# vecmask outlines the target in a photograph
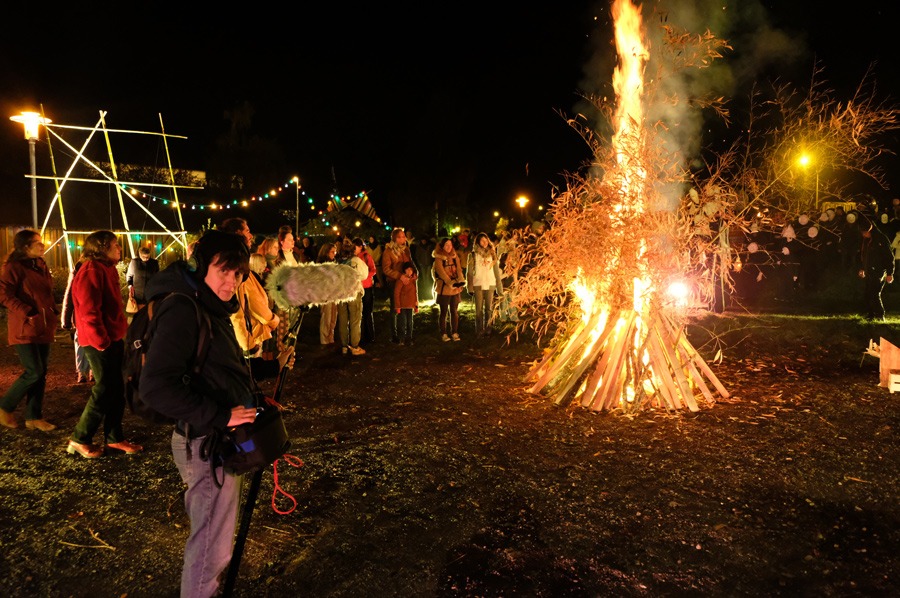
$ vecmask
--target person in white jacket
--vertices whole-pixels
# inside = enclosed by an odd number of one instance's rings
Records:
[[[357,356],[365,354],[365,350],[360,347],[362,315],[362,300],[364,292],[362,282],[369,277],[369,267],[359,256],[362,246],[354,244],[350,238],[345,238],[342,244],[341,253],[337,261],[355,269],[359,282],[359,291],[355,298],[349,301],[338,303],[337,326],[342,346],[342,353]]]
[[[475,237],[472,250],[468,255],[466,268],[467,290],[474,298],[476,331],[477,335],[490,335],[492,330],[493,297],[495,293],[501,297],[503,293],[502,278],[499,266],[499,261],[496,251],[487,234],[482,232]]]

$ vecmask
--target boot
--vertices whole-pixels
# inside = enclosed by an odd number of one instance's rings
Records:
[[[14,429],[20,427],[15,417],[12,413],[7,411],[3,409],[0,409],[0,425],[10,428]]]
[[[26,420],[25,425],[26,429],[36,429],[44,432],[48,432],[53,430],[57,428],[57,426],[46,421],[42,419],[35,419],[31,420]]]

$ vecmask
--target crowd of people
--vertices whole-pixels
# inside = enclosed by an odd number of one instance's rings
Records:
[[[101,229],[85,237],[81,256],[70,274],[61,307],[56,304],[52,274],[42,256],[45,249],[40,233],[30,228],[18,232],[0,275],[0,303],[7,309],[8,343],[16,349],[23,371],[0,398],[0,425],[12,429],[21,427],[15,412],[24,401],[24,428],[48,433],[58,427],[45,419],[42,410],[51,345],[60,326],[71,333],[75,354],[76,383],[91,382],[89,397],[64,449],[70,454],[93,460],[112,452],[135,454],[145,449],[128,438],[123,425],[126,404],[123,374],[126,333],[134,313],[153,301],[154,339],[147,349],[139,384],[143,402],[175,423],[170,441],[173,461],[186,487],[184,500],[191,527],[184,554],[181,582],[181,596],[211,596],[220,590],[221,577],[230,562],[240,497],[240,477],[204,460],[206,441],[214,432],[254,421],[260,396],[259,380],[275,377],[293,362],[294,345],[285,340],[304,308],[278,308],[266,288],[267,277],[281,265],[343,264],[352,269],[359,288],[349,300],[319,304],[319,342],[351,357],[363,356],[377,338],[373,313],[377,292],[390,304],[389,338],[394,344],[413,345],[415,316],[423,299],[440,310],[438,336],[444,341],[460,341],[459,307],[464,289],[473,295],[476,311],[475,334],[488,336],[494,326],[492,301],[504,290],[497,239],[485,233],[415,240],[402,228],[392,229],[389,241],[345,237],[321,242],[317,248],[307,236],[298,245],[289,225],[257,241],[244,219],[232,217],[187,246],[186,257],[161,270],[148,247],[141,247],[126,269],[124,294],[118,268],[123,249],[115,232]],[[212,335],[198,376],[193,361],[202,334]]]

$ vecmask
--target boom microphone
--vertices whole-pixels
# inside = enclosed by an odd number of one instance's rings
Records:
[[[354,299],[362,288],[356,269],[346,265],[333,263],[308,263],[295,266],[283,264],[274,269],[267,280],[266,289],[278,307],[288,309],[304,305],[317,305],[332,302],[344,302]]]

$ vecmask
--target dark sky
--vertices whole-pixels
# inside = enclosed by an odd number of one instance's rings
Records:
[[[524,191],[537,202],[547,202],[553,184],[561,184],[563,172],[576,169],[588,155],[583,143],[557,112],[573,113],[581,89],[609,90],[613,53],[608,3],[574,2],[407,4],[302,3],[277,9],[270,3],[225,5],[204,12],[185,3],[130,3],[105,6],[79,4],[65,8],[14,8],[39,13],[36,35],[29,36],[12,26],[0,42],[0,104],[7,115],[41,104],[55,123],[92,126],[103,109],[110,128],[158,131],[160,113],[168,133],[188,136],[188,141],[172,140],[170,150],[175,167],[204,169],[217,137],[229,129],[224,114],[245,101],[253,107],[252,133],[278,144],[285,157],[285,171],[274,187],[298,173],[306,191],[320,202],[332,189],[332,172],[342,195],[368,189],[376,211],[402,226],[402,202],[421,195],[423,203],[444,192],[462,192],[477,209],[512,210],[513,199]],[[897,91],[897,56],[892,37],[869,32],[870,28],[897,22],[898,9],[881,2],[862,2],[839,12],[809,1],[764,3],[731,0],[708,3],[682,0],[664,3],[672,20],[695,30],[708,27],[735,46],[728,59],[735,91],[761,73],[809,77],[813,58],[822,60],[834,85],[855,87],[872,61],[883,92]],[[0,134],[0,197],[5,221],[30,222],[27,148],[18,125],[8,121]],[[139,144],[131,160],[164,165],[159,145],[152,142]],[[114,154],[128,155],[119,137],[112,137]],[[59,148],[57,170],[69,165]],[[42,216],[50,200],[40,195]]]

